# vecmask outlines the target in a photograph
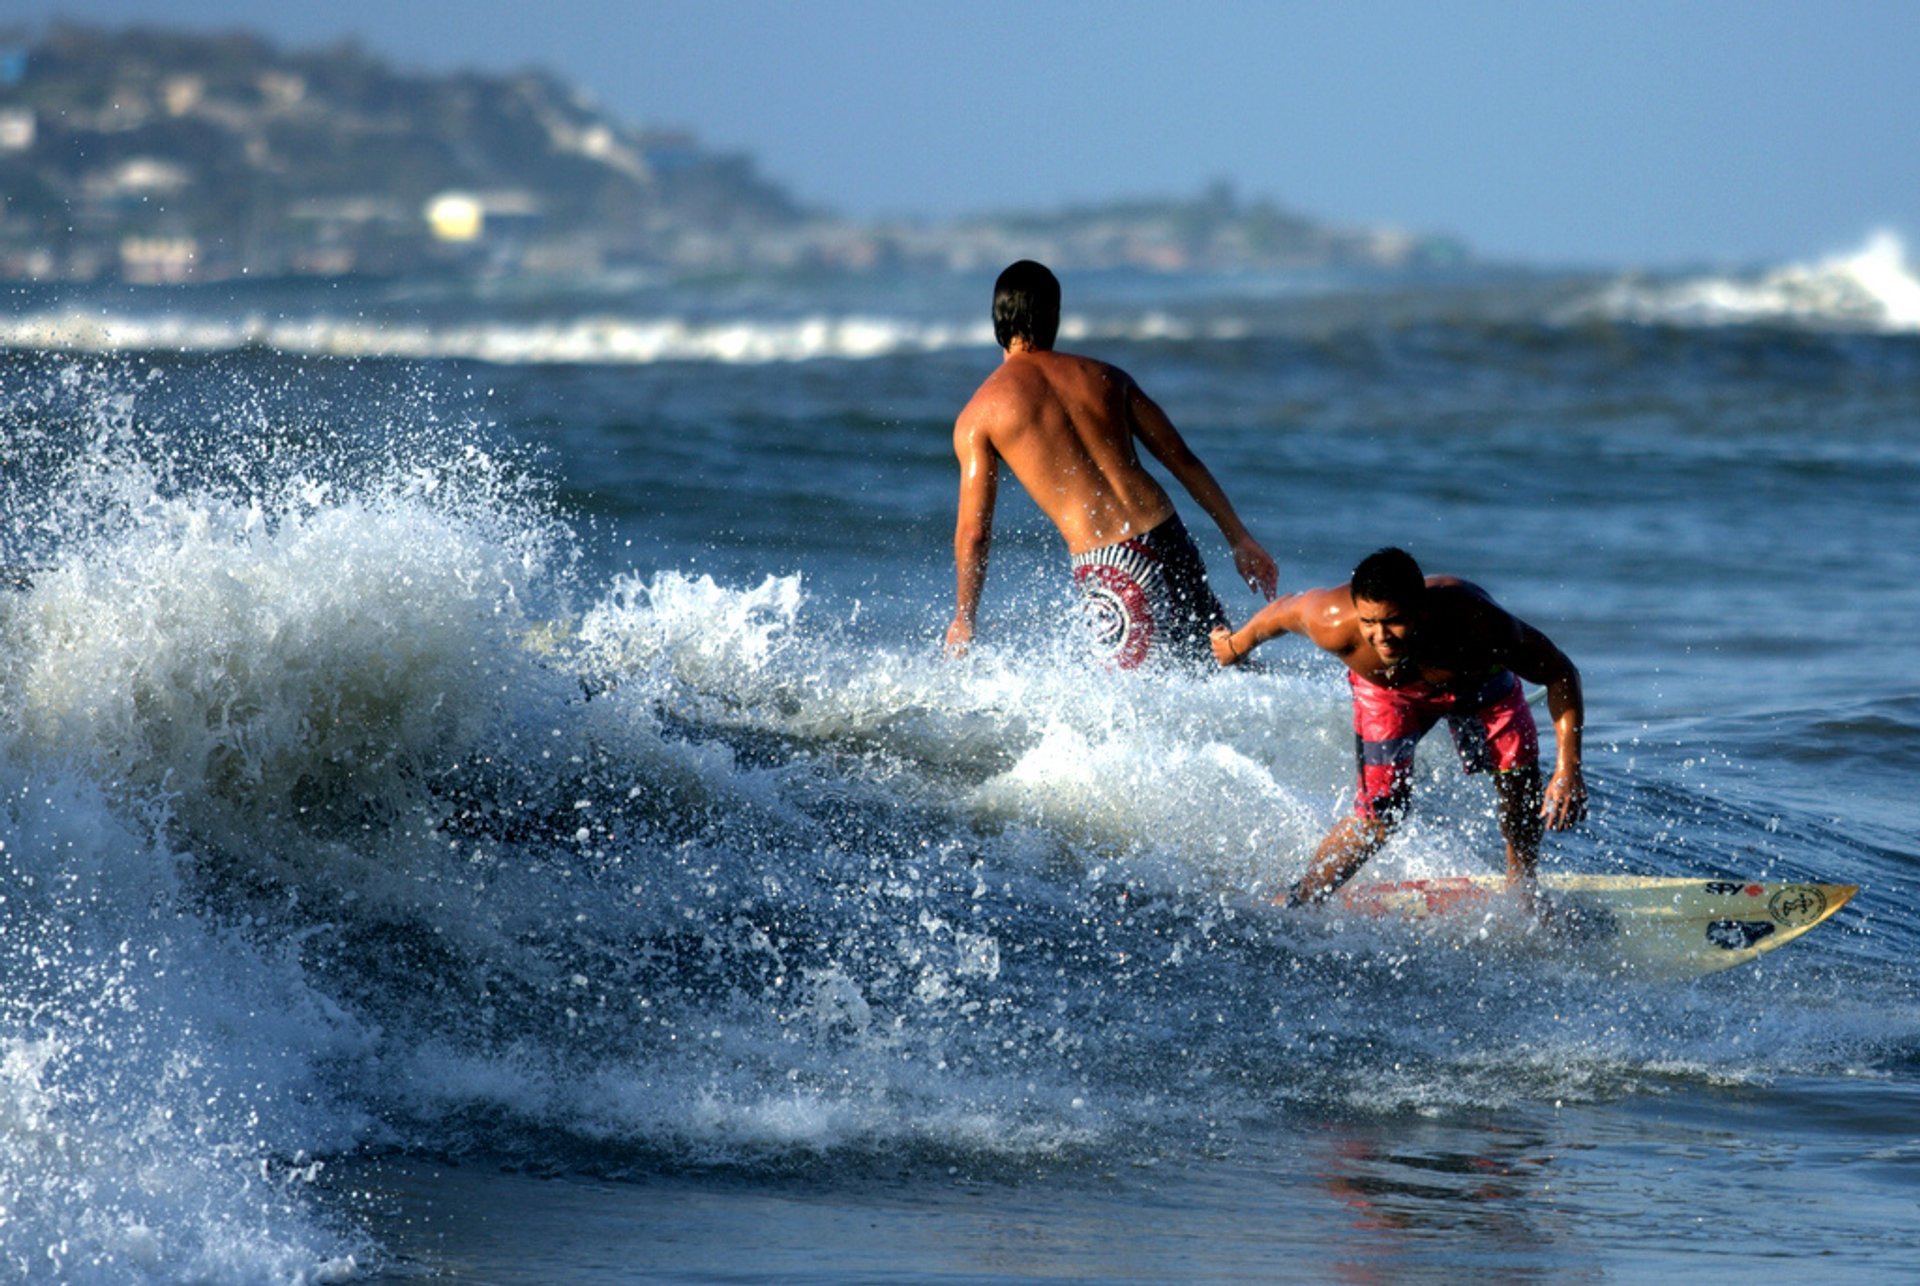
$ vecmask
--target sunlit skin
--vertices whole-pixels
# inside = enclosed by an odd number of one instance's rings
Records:
[[[1495,773],[1509,882],[1531,908],[1540,843],[1544,829],[1565,830],[1586,817],[1587,793],[1581,766],[1584,705],[1578,668],[1544,634],[1501,608],[1479,587],[1455,577],[1427,576],[1421,601],[1413,604],[1356,599],[1348,586],[1307,590],[1276,599],[1236,630],[1215,630],[1210,641],[1222,666],[1237,665],[1257,646],[1284,633],[1301,634],[1369,681],[1390,688],[1421,681],[1441,688],[1455,679],[1499,667],[1545,688],[1555,735],[1555,766],[1543,792],[1536,768]],[[1374,816],[1348,815],[1327,834],[1295,892],[1303,902],[1323,898],[1351,877],[1388,840],[1407,801],[1398,795]]]
[[[956,420],[953,441],[961,472],[954,546],[957,575],[955,613],[945,635],[949,655],[964,654],[973,639],[986,575],[1001,462],[1005,464],[1062,535],[1070,555],[1097,549],[1151,530],[1176,512],[1167,492],[1143,466],[1137,448],[1143,445],[1210,516],[1228,542],[1236,568],[1251,589],[1269,597],[1275,592],[1277,569],[1265,550],[1253,539],[1209,469],[1191,450],[1164,412],[1122,370],[1098,360],[1037,347],[1017,335],[1004,350],[1002,363],[978,389]]]

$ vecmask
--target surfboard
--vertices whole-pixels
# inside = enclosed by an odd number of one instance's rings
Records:
[[[1543,941],[1565,941],[1593,963],[1672,977],[1698,976],[1737,966],[1797,939],[1830,918],[1858,892],[1858,885],[1768,882],[1595,874],[1541,873],[1538,886],[1561,918],[1562,932],[1544,935]],[[1445,925],[1478,936],[1492,921],[1513,922],[1517,914],[1503,874],[1482,874],[1343,887],[1327,905],[1337,912]]]

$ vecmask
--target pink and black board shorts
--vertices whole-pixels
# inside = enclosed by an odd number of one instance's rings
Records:
[[[1409,791],[1416,743],[1443,717],[1447,720],[1465,772],[1503,772],[1535,766],[1540,758],[1537,728],[1518,677],[1501,669],[1478,683],[1452,684],[1443,689],[1422,682],[1390,689],[1348,672],[1353,693],[1359,784],[1354,813],[1369,818],[1403,806]]]
[[[1152,659],[1167,658],[1212,667],[1210,631],[1227,624],[1224,611],[1210,587],[1202,560],[1180,518],[1174,514],[1145,534],[1072,557],[1073,579],[1083,598],[1083,609],[1101,654],[1117,669],[1135,669]]]

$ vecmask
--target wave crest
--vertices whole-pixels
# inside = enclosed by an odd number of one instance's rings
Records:
[[[1720,326],[1765,323],[1824,329],[1906,333],[1920,330],[1920,281],[1898,234],[1880,230],[1858,251],[1808,264],[1792,264],[1755,276],[1710,276],[1669,283],[1621,281],[1576,311],[1580,314],[1637,323],[1682,326]]]

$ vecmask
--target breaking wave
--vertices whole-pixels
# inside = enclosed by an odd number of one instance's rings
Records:
[[[613,1177],[666,1171],[1016,1173],[1202,1156],[1289,1110],[1363,1114],[1604,1098],[1693,1076],[1725,1084],[1855,1065],[1915,1028],[1910,1000],[1866,984],[1865,946],[1838,932],[1783,985],[1762,971],[1636,1004],[1637,984],[1563,969],[1522,924],[1492,924],[1490,949],[1423,950],[1419,936],[1276,916],[1264,905],[1339,809],[1351,776],[1351,733],[1335,676],[1315,667],[1132,684],[1092,674],[1072,646],[980,647],[967,663],[853,639],[851,606],[812,601],[801,573],[722,583],[696,569],[583,574],[571,530],[536,477],[474,427],[422,418],[367,447],[303,424],[157,432],[140,381],[56,369],[42,386],[15,389],[4,485],[27,583],[0,602],[0,1261],[17,1274],[81,1280],[327,1281],[379,1266],[381,1253],[326,1189],[330,1161],[384,1151]],[[1435,756],[1422,781],[1423,814],[1377,862],[1389,878],[1475,868],[1492,846],[1486,795]],[[1701,801],[1620,794],[1654,856],[1671,810],[1710,830]]]
[[[1576,309],[1576,314],[1646,324],[1685,326],[1721,326],[1763,323],[1822,329],[1904,332],[1920,331],[1920,282],[1899,236],[1883,230],[1853,253],[1806,264],[1793,264],[1751,276],[1710,276],[1672,282],[1620,281]]]

